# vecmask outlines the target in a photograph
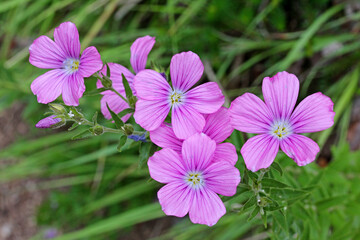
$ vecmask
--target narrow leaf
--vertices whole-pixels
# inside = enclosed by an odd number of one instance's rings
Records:
[[[133,93],[129,85],[128,81],[125,77],[123,73],[122,75],[122,79],[123,85],[125,89],[126,94],[126,98],[129,99],[133,96]]]
[[[117,150],[120,152],[121,152],[121,148],[124,146],[127,140],[127,136],[126,135],[122,135],[119,140],[119,142],[117,146]]]
[[[121,128],[124,124],[124,123],[117,114],[116,114],[109,108],[108,104],[106,104],[107,108],[111,115],[113,120],[115,121],[115,124],[118,129],[122,129]]]

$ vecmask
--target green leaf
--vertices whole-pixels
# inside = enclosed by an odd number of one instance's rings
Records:
[[[255,216],[256,218],[256,216],[259,212],[260,211],[260,207],[258,206],[256,206],[249,216],[247,220],[247,221],[251,221]]]
[[[92,119],[93,123],[96,125],[97,124],[98,112],[99,111],[96,111],[93,116]]]
[[[265,229],[267,228],[267,215],[266,211],[263,212],[265,213],[261,215]]]
[[[272,187],[279,188],[289,188],[290,186],[286,184],[271,178],[263,178],[261,181],[261,183],[263,187],[267,187],[272,188]]]
[[[273,224],[278,228],[282,229],[283,232],[287,235],[288,235],[288,226],[285,215],[280,211],[274,211],[276,212],[272,212],[273,220]]]
[[[87,129],[75,135],[70,139],[75,140],[86,138],[91,136],[91,131],[90,133],[89,129]]]
[[[256,204],[256,197],[254,196],[248,200],[243,206],[240,211],[240,213],[242,213],[246,211],[246,210],[250,208]]]
[[[273,162],[271,166],[271,168],[272,168],[278,172],[280,172],[278,173],[282,176],[283,175],[283,171],[281,167],[277,162]]]
[[[114,120],[115,124],[118,129],[122,129],[121,128],[124,124],[124,123],[117,114],[114,113],[109,107],[107,103],[106,104],[107,108],[111,115],[113,120]]]
[[[324,210],[335,206],[340,205],[345,201],[348,199],[348,195],[339,195],[341,196],[337,196],[325,199],[316,203],[317,208],[320,210]]]
[[[139,168],[143,166],[143,165],[148,159],[150,154],[151,146],[155,144],[148,142],[143,143],[143,141],[140,145],[139,154]]]
[[[124,88],[125,88],[126,98],[129,99],[133,96],[133,93],[129,85],[128,81],[124,75],[123,73],[122,75],[122,80]]]
[[[131,108],[128,108],[123,110],[117,115],[121,118],[126,115],[130,113],[133,113],[135,110]]]
[[[83,96],[92,96],[97,95],[107,90],[104,88],[98,88],[93,90],[92,90],[84,93]]]
[[[76,122],[74,122],[70,128],[69,127],[68,131],[71,131],[75,129],[79,126],[81,126]]]
[[[124,146],[127,140],[127,136],[126,135],[122,135],[119,140],[119,142],[117,146],[117,150],[120,152],[121,152],[121,148]]]

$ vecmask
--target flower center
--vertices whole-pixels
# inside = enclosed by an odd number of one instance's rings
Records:
[[[64,65],[64,69],[69,73],[70,73],[70,74],[75,72],[78,71],[80,63],[80,60],[79,59],[75,59],[70,58],[66,59],[63,63]]]
[[[276,138],[282,139],[291,134],[292,133],[290,125],[286,122],[282,122],[282,121],[280,122],[275,122],[272,127],[271,132],[272,135],[278,137]]]
[[[202,174],[203,173],[197,172],[188,172],[185,179],[190,186],[194,188],[198,188],[204,185],[204,180]]]
[[[182,93],[180,92],[173,91],[170,96],[170,99],[171,105],[178,105],[182,103],[184,99],[184,97]]]

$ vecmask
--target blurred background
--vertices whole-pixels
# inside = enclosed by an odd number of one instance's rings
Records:
[[[212,0],[90,0],[86,1],[76,0],[0,0],[0,240],[41,239],[228,239],[360,239],[360,94],[359,85],[360,55],[360,1],[316,0],[287,1],[283,0],[242,0],[234,1]],[[76,141],[69,140],[82,129],[67,132],[69,126],[54,130],[36,129],[34,126],[48,109],[46,105],[39,104],[30,89],[31,82],[44,71],[28,63],[28,48],[34,39],[44,34],[52,38],[53,29],[65,20],[74,22],[79,30],[82,49],[91,45],[96,46],[104,61],[119,63],[130,68],[130,46],[137,37],[147,35],[156,36],[156,43],[148,58],[167,69],[172,55],[179,52],[191,50],[199,55],[206,67],[202,81],[215,81],[221,85],[228,103],[245,92],[251,92],[260,96],[262,78],[284,70],[296,74],[301,82],[299,101],[309,94],[320,91],[331,97],[335,104],[335,125],[330,129],[310,136],[319,143],[321,150],[315,163],[299,168],[286,156],[279,154],[276,160],[282,167],[284,181],[295,188],[305,188],[309,191],[297,202],[287,202],[290,207],[283,210],[286,214],[269,217],[267,229],[259,216],[248,220],[248,214],[238,213],[235,209],[250,197],[241,194],[230,201],[224,200],[229,212],[213,228],[191,224],[187,217],[182,219],[165,217],[155,195],[161,185],[150,180],[144,155],[139,149],[139,143],[128,140],[120,153],[116,148],[119,137],[111,133]],[[100,96],[91,96],[81,99],[79,108],[90,118],[100,108]],[[86,82],[87,89],[95,89],[96,78],[89,78]],[[235,132],[232,138],[239,150],[243,141]],[[239,164],[243,166],[243,160],[239,156]],[[101,115],[99,121],[105,123]]]

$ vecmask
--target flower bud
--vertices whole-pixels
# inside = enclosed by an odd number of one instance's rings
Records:
[[[45,118],[39,121],[35,126],[37,128],[57,128],[63,126],[65,124],[65,120],[62,118],[60,118],[55,115],[51,115],[51,116]]]
[[[55,113],[58,115],[62,115],[62,114],[66,113],[66,110],[63,105],[54,103],[50,103],[48,104],[50,109]]]
[[[99,125],[95,125],[94,127],[90,128],[90,130],[93,134],[97,136],[102,134],[104,133],[104,129],[103,127]]]
[[[125,134],[129,136],[130,135],[134,132],[134,129],[132,125],[130,124],[126,124],[122,127],[125,133]]]
[[[107,76],[103,75],[104,76],[100,79],[102,84],[104,87],[104,88],[108,88],[107,89],[112,87],[112,83],[111,79]]]

